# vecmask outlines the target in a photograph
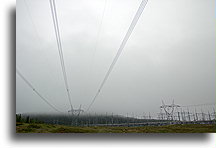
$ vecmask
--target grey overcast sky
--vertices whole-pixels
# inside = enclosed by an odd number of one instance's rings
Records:
[[[174,98],[176,104],[183,105],[215,103],[215,32],[215,0],[149,0],[147,5],[125,47],[108,79],[91,109],[92,112],[106,112],[120,114],[133,113],[139,115],[145,112],[157,113],[162,100],[169,105]],[[77,109],[81,103],[84,110],[86,109],[92,100],[112,61],[142,0],[107,0],[106,7],[99,36],[98,34],[102,17],[105,0],[56,0],[57,13],[67,75],[72,98],[72,104]],[[49,0],[17,0],[16,19],[16,37],[17,41],[16,46],[16,63],[21,72],[48,101],[57,107],[59,110],[67,112],[70,108],[65,89],[54,31],[50,7]],[[51,108],[32,91],[21,78],[17,74],[16,85],[16,113],[37,112],[55,112]],[[95,51],[95,47],[98,40],[98,44]]]

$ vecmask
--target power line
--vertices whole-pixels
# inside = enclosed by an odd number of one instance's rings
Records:
[[[71,110],[73,110],[73,107],[71,101],[71,97],[69,89],[68,81],[66,71],[65,69],[64,58],[63,54],[61,41],[59,28],[58,24],[58,20],[57,16],[56,7],[55,0],[49,0],[50,4],[51,11],[52,15],[53,22],[55,33],[57,43],[59,54],[61,65],[62,71],[63,73],[64,81],[67,93],[69,102],[71,107]]]
[[[24,77],[20,71],[16,68],[16,72],[24,81],[39,97],[47,104],[56,111],[62,113],[62,112],[58,110],[55,106],[48,102],[46,98],[41,95],[29,81]]]
[[[33,17],[30,10],[28,2],[25,0],[23,0],[26,7],[26,9],[30,18],[30,20],[37,35],[38,41],[40,44],[40,39],[39,35],[38,30],[34,21],[33,22]]]
[[[200,104],[190,105],[180,106],[183,107],[189,107],[202,106],[208,106],[215,105],[215,103],[208,103],[204,104]]]
[[[105,0],[102,14],[101,21],[99,25],[99,29],[96,36],[96,42],[93,53],[93,58],[94,60],[96,50],[97,50],[99,39],[102,27],[104,15],[105,13],[107,2],[107,0]]]
[[[92,65],[89,71],[91,75],[92,76],[93,76],[92,72],[94,68],[93,65],[95,61],[95,55],[98,47],[98,43],[99,41],[102,28],[103,21],[105,13],[107,2],[107,0],[105,0],[104,3],[102,14],[101,20],[99,26],[98,33],[97,31],[95,46],[94,45],[93,49],[94,47],[93,52],[92,58],[93,57],[91,61],[91,65]]]
[[[117,53],[112,62],[103,80],[97,92],[92,101],[87,109],[87,111],[89,110],[92,105],[95,101],[99,94],[104,84],[108,78],[110,73],[112,70],[119,57],[127,42],[132,32],[140,17],[146,5],[148,0],[142,0],[142,1],[134,17],[126,34],[119,48]]]
[[[103,21],[105,13],[107,2],[107,0],[105,0],[104,3],[102,14],[101,20],[99,24],[99,28],[96,35],[96,40],[95,44],[93,48],[93,52],[92,57],[93,57],[91,61],[91,65],[93,66],[89,67],[90,69],[89,71],[91,75],[94,68],[93,65],[95,61],[95,55],[98,47],[98,43],[100,40],[100,36],[102,28]]]

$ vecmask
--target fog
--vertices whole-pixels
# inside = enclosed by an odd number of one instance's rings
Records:
[[[149,0],[137,24],[124,49],[105,84],[90,110],[92,112],[105,112],[117,114],[135,114],[139,115],[145,112],[157,113],[162,99],[167,104],[171,104],[173,99],[177,105],[190,105],[210,103],[215,103],[215,7],[215,0]],[[105,0],[93,0],[89,1],[85,0],[56,0],[56,5],[65,64],[72,101],[73,107],[77,109],[82,103],[82,108],[85,110],[91,102],[114,57],[142,0],[106,0],[106,3],[103,20],[102,19]],[[70,108],[70,106],[65,88],[55,36],[50,7],[48,0],[17,0],[16,19],[16,65],[22,73],[43,96],[60,110],[66,113]],[[37,112],[55,112],[17,75],[16,78],[16,113]]]

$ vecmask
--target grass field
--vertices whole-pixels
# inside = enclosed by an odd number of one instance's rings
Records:
[[[19,133],[215,133],[216,131],[216,125],[201,124],[197,124],[177,125],[173,125],[159,126],[155,127],[155,126],[135,127],[86,127],[82,127],[66,126],[62,125],[42,124],[16,123],[16,132]]]

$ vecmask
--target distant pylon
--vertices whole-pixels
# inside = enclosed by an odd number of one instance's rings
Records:
[[[165,104],[162,99],[162,105],[159,107],[164,111],[165,115],[165,118],[168,120],[174,120],[174,110],[178,108],[179,107],[181,106],[174,104],[174,99],[171,105],[165,105]]]
[[[67,112],[70,113],[73,115],[79,116],[80,114],[84,112],[85,111],[81,109],[81,104],[79,108],[80,109],[72,109]]]

